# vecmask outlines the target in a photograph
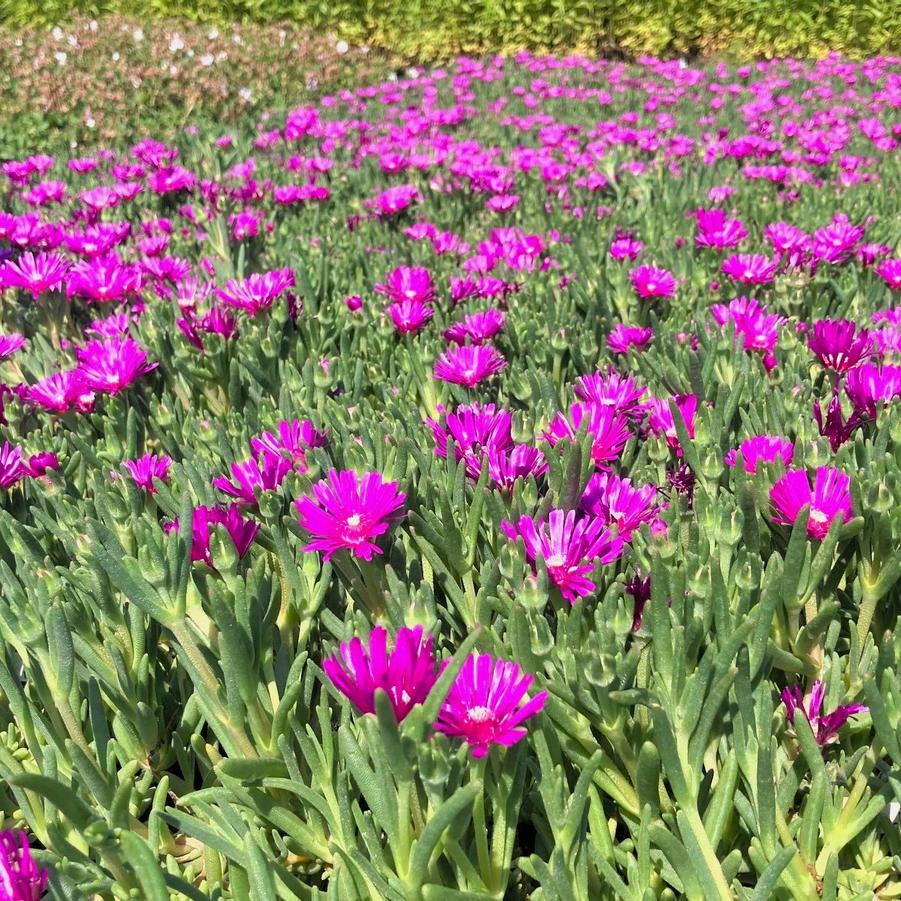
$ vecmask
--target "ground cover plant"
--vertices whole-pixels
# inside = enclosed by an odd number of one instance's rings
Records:
[[[139,898],[313,899],[890,898],[901,895],[899,628],[901,257],[899,216],[901,71],[897,58],[698,66],[646,59],[636,64],[524,55],[457,62],[404,80],[347,87],[274,118],[69,156],[36,152],[2,164],[0,347],[0,880],[11,897]]]

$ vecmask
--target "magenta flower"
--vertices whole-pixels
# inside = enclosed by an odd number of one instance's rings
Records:
[[[0,896],[5,901],[38,901],[43,894],[49,877],[48,871],[39,867],[33,858],[28,839],[24,831],[0,831]]]
[[[338,471],[330,469],[326,478],[311,486],[315,498],[305,496],[297,501],[301,527],[307,530],[314,539],[304,547],[306,551],[325,551],[323,560],[327,562],[334,553],[341,549],[348,549],[357,557],[370,561],[373,555],[383,553],[373,540],[387,531],[392,521],[401,517],[406,495],[397,491],[397,482],[384,482],[381,473],[367,472],[360,475],[351,470]]]
[[[829,263],[841,263],[850,256],[858,242],[864,237],[865,226],[853,226],[845,213],[838,213],[831,224],[814,232],[811,248],[812,253],[816,258]]]
[[[779,329],[786,321],[785,317],[769,313],[765,307],[752,298],[740,297],[731,301],[728,306],[719,304],[713,305],[711,312],[716,321],[723,327],[730,323],[734,328],[734,336],[736,343],[740,337],[747,352],[756,351],[765,354],[764,362],[769,370],[776,363],[773,354],[779,335]]]
[[[632,416],[637,413],[647,389],[637,384],[631,376],[624,376],[612,368],[606,372],[598,372],[577,378],[574,388],[576,396],[588,403],[611,407],[624,416]]]
[[[395,330],[400,334],[414,334],[422,330],[434,314],[433,309],[422,301],[415,299],[394,303],[388,306],[387,310],[392,319]]]
[[[253,505],[257,504],[257,495],[262,491],[277,490],[292,467],[292,462],[279,455],[265,454],[240,462],[232,463],[230,467],[232,479],[225,476],[220,476],[213,479],[213,486],[234,498],[240,504]]]
[[[785,467],[789,466],[793,460],[794,444],[789,440],[781,436],[759,435],[743,441],[737,449],[730,450],[725,456],[725,463],[730,467],[735,467],[738,453],[742,456],[744,471],[750,474],[756,474],[758,465],[762,463],[769,463],[781,459]]]
[[[825,697],[825,686],[822,681],[816,680],[812,685],[809,698],[806,705],[800,687],[796,685],[787,687],[780,693],[785,707],[789,724],[794,724],[796,712],[800,710],[808,720],[817,743],[822,746],[836,741],[838,731],[851,716],[869,711],[866,706],[859,704],[840,705],[829,714],[822,714],[822,708]]]
[[[139,267],[125,265],[115,254],[76,262],[68,276],[67,297],[79,297],[96,302],[105,302],[120,301],[139,292],[142,284],[142,274]]]
[[[468,388],[473,388],[482,381],[506,368],[506,359],[491,345],[463,345],[450,348],[440,355],[434,365],[434,377],[440,380],[462,385]]]
[[[479,312],[465,316],[463,321],[455,323],[444,332],[444,337],[447,341],[457,344],[463,344],[467,342],[474,344],[483,344],[492,340],[504,327],[506,318],[504,313],[494,308],[484,312]]]
[[[86,388],[116,395],[131,384],[138,378],[156,368],[158,363],[147,363],[147,352],[129,337],[116,337],[103,340],[94,340],[75,352],[79,363],[78,372]]]
[[[440,711],[435,729],[449,736],[462,739],[472,747],[472,757],[484,757],[492,745],[511,746],[526,736],[527,730],[520,725],[543,708],[549,693],[542,691],[529,700],[527,693],[534,679],[532,675],[522,673],[516,663],[496,659],[488,655],[473,654],[467,658]]]
[[[778,267],[778,262],[761,255],[749,254],[734,254],[725,260],[721,268],[722,273],[735,281],[746,284],[765,284],[773,281]]]
[[[844,388],[856,411],[860,414],[875,418],[879,408],[890,403],[901,395],[901,366],[886,364],[880,367],[874,364],[867,363],[850,369],[845,376]]]
[[[436,296],[436,289],[428,269],[421,267],[399,266],[387,275],[384,283],[374,285],[375,292],[386,296],[395,303],[402,303],[406,301],[418,301],[423,304],[435,302]]]
[[[836,390],[827,408],[827,414],[823,416],[820,401],[813,402],[813,415],[821,436],[826,437],[829,441],[831,449],[834,453],[845,443],[850,439],[856,429],[863,424],[863,417],[856,409],[846,420],[843,412],[839,392]]]
[[[593,403],[577,403],[571,405],[569,418],[562,412],[557,413],[543,433],[543,437],[553,448],[563,439],[573,442],[578,441],[580,431],[584,428],[592,437],[593,441],[591,455],[596,466],[605,467],[612,461],[619,459],[630,437],[629,424],[628,419],[610,406],[603,406]]]
[[[842,373],[855,366],[871,353],[871,337],[869,331],[848,320],[819,320],[813,324],[813,336],[808,339],[808,346],[824,367]]]
[[[633,599],[633,614],[632,631],[638,631],[641,627],[644,608],[651,595],[651,580],[650,575],[643,575],[637,570],[634,576],[626,583],[625,590]]]
[[[0,266],[0,288],[11,287],[30,292],[35,299],[43,293],[58,290],[66,277],[71,265],[65,258],[54,252],[43,252],[36,254],[26,250],[16,261],[8,260]]]
[[[695,214],[698,230],[695,241],[697,247],[708,247],[720,250],[738,246],[748,235],[747,228],[741,220],[729,217],[720,209],[704,210],[700,209]]]
[[[0,361],[10,356],[14,353],[22,348],[26,343],[23,335],[19,333],[13,333],[7,336],[0,335]]]
[[[213,569],[214,565],[211,555],[210,541],[213,527],[220,526],[225,529],[234,545],[239,557],[243,558],[259,531],[259,526],[254,522],[243,518],[238,504],[233,503],[227,507],[219,506],[210,507],[203,505],[193,508],[191,558],[195,562],[203,561]],[[179,530],[179,522],[175,520],[164,525],[164,529],[167,533]]]
[[[874,267],[873,271],[881,278],[882,278],[891,290],[896,292],[901,290],[901,258],[885,259]]]
[[[514,540],[519,537],[523,538],[527,559],[534,565],[539,553],[543,557],[548,575],[564,597],[571,603],[594,592],[596,587],[587,575],[591,573],[597,560],[606,565],[616,560],[623,551],[624,539],[612,533],[602,518],[589,516],[578,516],[575,510],[566,511],[555,508],[549,512],[547,520],[537,525],[533,517],[522,516],[515,525],[503,520],[501,527],[505,535]]]
[[[399,185],[384,191],[371,201],[367,201],[367,205],[371,206],[379,218],[388,218],[403,212],[416,203],[422,203],[422,196],[418,188],[413,185]]]
[[[675,295],[677,282],[673,274],[667,270],[648,265],[643,265],[630,272],[629,277],[636,294],[642,298],[671,298]]]
[[[149,453],[133,460],[124,460],[123,464],[129,472],[137,486],[152,494],[156,492],[154,478],[164,482],[168,479],[169,470],[173,461],[168,455],[158,455]]]
[[[323,446],[327,436],[327,430],[318,431],[309,420],[295,420],[282,420],[277,427],[278,434],[266,431],[259,437],[251,438],[251,446],[255,456],[266,455],[289,459],[290,463],[302,473],[306,471],[306,450]]]
[[[648,424],[651,431],[655,434],[664,436],[668,445],[681,456],[682,451],[668,399],[653,398],[649,403],[650,414]],[[679,412],[682,416],[689,439],[693,439],[695,432],[695,418],[697,407],[697,397],[693,394],[686,395],[675,395],[673,399]]]
[[[630,479],[620,477],[612,473],[602,472],[593,475],[589,480],[580,502],[580,508],[589,514],[599,518],[608,525],[616,525],[617,534],[627,541],[631,540],[632,535],[643,523],[656,524],[661,507],[656,503],[657,489],[655,485],[633,486]]]
[[[630,347],[634,347],[638,352],[644,351],[654,338],[653,329],[622,324],[618,324],[613,329],[607,339],[607,346],[615,354],[627,354]]]
[[[323,661],[323,670],[338,690],[344,694],[362,714],[375,714],[375,690],[382,689],[389,699],[397,722],[401,722],[415,705],[424,703],[439,675],[432,649],[433,637],[424,638],[422,625],[413,629],[405,627],[399,628],[391,654],[387,653],[387,631],[378,625],[371,631],[368,647],[357,637],[340,645],[340,652]]]
[[[819,540],[824,538],[836,517],[840,517],[845,523],[851,519],[850,477],[846,473],[831,467],[819,467],[816,472],[815,483],[812,490],[807,472],[803,470],[790,470],[777,481],[770,491],[770,498],[774,508],[773,521],[778,524],[793,525],[804,507],[809,506],[807,529],[809,537]]]
[[[294,286],[295,280],[293,270],[288,267],[263,273],[253,273],[243,280],[229,279],[223,288],[214,290],[215,295],[227,305],[245,310],[249,316],[254,317],[263,310],[271,307],[276,299],[282,295],[290,288]]]
[[[491,451],[504,452],[513,447],[511,414],[507,410],[497,409],[493,404],[483,405],[458,405],[455,411],[446,415],[444,425],[428,418],[425,423],[430,427],[436,445],[435,452],[438,456],[447,457],[447,440],[452,439],[454,443],[454,454],[457,461],[465,460],[470,477],[479,478],[482,456]]]
[[[0,488],[8,489],[29,475],[28,467],[23,457],[22,450],[19,446],[11,445],[7,440],[0,447]]]
[[[616,261],[627,259],[634,261],[640,254],[644,247],[643,242],[629,235],[620,235],[612,241],[609,251],[609,256]]]
[[[489,447],[486,452],[489,477],[496,487],[504,491],[511,491],[517,479],[532,477],[538,478],[547,472],[548,465],[543,453],[539,449],[523,444],[517,444],[511,450],[494,447]]]
[[[74,408],[81,412],[88,412],[93,408],[95,396],[93,391],[86,383],[80,371],[80,369],[56,372],[23,390],[23,399],[28,403],[41,408],[49,412],[64,413]]]

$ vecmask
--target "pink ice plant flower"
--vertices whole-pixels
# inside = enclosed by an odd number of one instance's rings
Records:
[[[538,478],[547,472],[548,466],[545,456],[539,449],[526,444],[517,444],[511,450],[494,447],[489,447],[486,454],[489,478],[496,487],[504,491],[512,490],[517,479]]]
[[[243,557],[251,546],[259,530],[259,526],[251,520],[244,519],[238,504],[233,503],[228,506],[211,506],[202,505],[194,508],[192,519],[191,559],[195,562],[204,562],[212,568],[214,567],[210,544],[213,528],[220,526],[224,528],[232,542],[239,557]],[[179,522],[175,520],[164,525],[164,529],[166,533],[179,530]]]
[[[524,515],[514,524],[502,520],[501,527],[505,535],[514,540],[522,537],[528,561],[533,564],[541,553],[548,575],[564,597],[571,603],[594,592],[597,586],[587,577],[594,570],[595,560],[607,565],[621,556],[625,539],[612,533],[601,517],[580,515],[574,510],[553,509],[549,512],[546,521],[536,523],[535,518]]]
[[[576,442],[583,427],[592,437],[591,455],[596,466],[605,467],[620,457],[631,435],[627,418],[609,405],[600,405],[596,403],[576,403],[571,405],[569,416],[561,412],[557,413],[549,423],[543,434],[544,439],[554,448],[561,440]]]
[[[463,345],[450,348],[440,355],[434,365],[434,377],[440,380],[462,385],[468,388],[473,388],[479,383],[503,370],[507,364],[502,354],[493,345]]]
[[[762,255],[748,254],[734,254],[725,260],[721,268],[722,273],[734,281],[746,284],[765,284],[773,281],[778,267],[778,262]]]
[[[769,313],[765,307],[752,298],[741,297],[731,300],[728,305],[716,304],[710,309],[714,319],[722,326],[733,325],[735,340],[742,339],[746,352],[756,351],[764,354],[764,364],[767,369],[772,369],[776,362],[773,352],[778,341],[780,328],[786,321],[785,317]]]
[[[468,342],[474,344],[483,344],[492,340],[505,326],[505,315],[501,310],[492,309],[464,316],[463,321],[455,323],[444,332],[444,338],[451,343],[462,344]]]
[[[526,736],[527,731],[522,724],[543,709],[549,693],[543,690],[530,699],[527,693],[534,680],[533,675],[522,673],[517,663],[496,659],[486,654],[473,654],[466,659],[440,711],[435,729],[451,737],[462,739],[470,745],[473,758],[485,757],[492,745],[511,746]]]
[[[860,713],[868,712],[868,707],[857,703],[837,706],[835,710],[828,714],[821,713],[825,697],[825,685],[820,679],[813,683],[806,705],[801,688],[796,685],[786,687],[780,694],[786,709],[786,713],[789,724],[794,725],[796,715],[799,710],[809,722],[817,744],[823,746],[837,741],[839,729],[847,722],[850,717]]]
[[[115,254],[104,255],[77,262],[72,268],[67,281],[67,297],[79,297],[94,302],[103,303],[123,300],[138,293],[142,285],[142,274],[139,267],[124,264]]]
[[[387,275],[384,282],[374,285],[374,291],[387,297],[395,303],[418,301],[423,304],[435,302],[436,296],[436,287],[431,277],[429,270],[424,267],[417,267],[399,266]]]
[[[259,492],[270,490],[277,490],[292,467],[291,461],[281,456],[264,454],[241,462],[232,463],[230,467],[231,479],[226,476],[220,476],[213,479],[213,486],[234,498],[237,503],[247,505],[256,505]]]
[[[808,340],[808,345],[823,367],[839,373],[843,373],[855,366],[871,354],[872,350],[870,332],[850,320],[819,320],[813,324],[813,334]]]
[[[21,349],[26,344],[25,337],[20,333],[13,333],[9,335],[0,335],[0,360],[10,357],[14,353]]]
[[[304,551],[324,551],[323,559],[326,563],[337,550],[346,549],[359,558],[369,561],[382,551],[373,540],[387,532],[392,522],[401,517],[406,495],[398,491],[396,482],[386,482],[380,473],[374,472],[357,473],[352,470],[337,471],[330,468],[326,478],[311,486],[314,497],[304,496],[297,503],[301,527],[307,530],[314,539],[305,546]]]
[[[608,472],[599,472],[590,477],[580,502],[580,509],[610,525],[616,526],[617,532],[625,541],[631,540],[632,534],[645,523],[651,524],[652,529],[659,530],[663,525],[659,518],[661,510],[657,500],[657,488],[653,485],[634,486],[630,480]]]
[[[396,332],[401,335],[417,333],[425,327],[434,314],[434,310],[427,304],[417,299],[393,303],[387,307],[387,311],[390,315]]]
[[[647,391],[645,387],[638,385],[631,376],[624,376],[612,368],[605,372],[598,372],[578,377],[574,386],[575,395],[582,401],[612,408],[622,415],[633,416],[640,410],[641,402]]]
[[[614,353],[623,355],[628,353],[629,349],[633,347],[640,352],[645,350],[654,338],[653,328],[647,327],[632,326],[624,324],[617,324],[612,330],[607,340],[607,346]]]
[[[28,468],[20,446],[12,445],[6,440],[0,447],[0,488],[7,489],[13,486],[24,478],[28,476]]]
[[[382,690],[387,696],[397,722],[401,722],[417,704],[422,704],[428,696],[440,673],[433,654],[433,637],[424,637],[422,625],[412,628],[403,627],[398,630],[393,649],[389,652],[387,631],[379,625],[370,632],[368,646],[358,637],[342,643],[339,652],[322,661],[323,670],[338,690],[348,698],[362,714],[376,713],[375,690]]]
[[[770,463],[780,459],[785,467],[789,466],[793,460],[794,446],[790,440],[781,436],[765,435],[758,435],[742,441],[738,448],[730,450],[725,456],[724,462],[730,467],[734,467],[737,463],[738,454],[740,453],[743,461],[744,472],[751,474],[756,474],[758,466],[762,463]]]
[[[512,416],[508,411],[497,408],[492,404],[482,405],[460,405],[452,412],[447,413],[443,423],[430,419],[425,420],[434,438],[436,455],[446,458],[448,441],[453,439],[455,460],[464,460],[471,477],[478,478],[481,468],[482,457],[491,451],[504,452],[513,448],[512,429]]]
[[[11,287],[30,292],[35,299],[45,292],[58,290],[62,285],[71,267],[71,263],[59,254],[54,252],[43,252],[35,254],[26,250],[16,261],[8,260],[0,266],[0,288]]]
[[[885,364],[880,366],[870,363],[865,363],[849,370],[845,376],[844,389],[857,412],[875,418],[879,409],[901,397],[901,366]]]
[[[25,833],[21,831],[5,830],[0,833],[0,897],[5,901],[38,901],[44,893],[49,876],[48,871],[40,867],[33,858],[29,842]]]
[[[873,270],[877,276],[879,276],[893,292],[897,292],[901,291],[901,258],[893,258],[884,260],[877,264]]]
[[[147,352],[129,337],[115,337],[104,340],[94,340],[76,351],[79,375],[85,386],[89,389],[116,395],[133,383],[136,379],[156,368],[158,363],[147,363]]]
[[[274,432],[267,431],[251,439],[251,446],[255,456],[269,455],[288,459],[293,467],[302,473],[307,471],[306,458],[307,451],[324,445],[327,437],[327,430],[318,431],[310,420],[280,420]]]
[[[23,400],[32,405],[53,413],[65,413],[72,409],[82,412],[90,412],[93,408],[95,400],[94,390],[88,386],[79,369],[54,373],[25,388],[22,393]]]
[[[242,280],[229,279],[223,288],[214,290],[214,294],[227,305],[245,310],[251,318],[263,311],[271,307],[276,299],[280,297],[290,288],[294,286],[295,278],[293,270],[287,267],[263,273],[253,273]]]
[[[167,481],[170,468],[173,462],[171,456],[149,453],[135,459],[123,461],[123,465],[129,472],[138,487],[152,494],[157,491],[153,481],[157,479],[163,482]]]
[[[651,432],[664,437],[669,447],[677,451],[681,455],[681,448],[673,416],[668,399],[652,398],[647,405],[650,411],[648,423]],[[693,394],[673,396],[673,400],[684,421],[688,437],[694,440],[695,428],[695,419],[697,408],[697,397]]]
[[[675,277],[670,271],[649,265],[642,265],[630,272],[629,277],[634,290],[638,296],[645,299],[654,298],[671,298],[675,295],[677,284]]]
[[[773,521],[778,524],[793,525],[804,507],[809,506],[807,532],[809,537],[818,540],[824,539],[834,520],[839,516],[844,523],[852,518],[850,487],[850,477],[840,470],[830,467],[819,467],[816,472],[813,489],[806,470],[789,470],[775,484],[769,493],[774,510]]]

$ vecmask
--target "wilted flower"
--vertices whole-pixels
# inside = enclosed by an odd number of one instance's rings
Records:
[[[383,551],[372,540],[385,533],[392,522],[400,517],[406,495],[397,491],[397,482],[383,482],[382,474],[375,472],[357,473],[351,470],[338,471],[330,469],[326,478],[313,485],[312,489],[315,499],[305,495],[297,503],[301,526],[313,536],[313,540],[304,547],[306,551],[325,551],[323,559],[327,562],[336,551],[347,548],[355,556],[368,561]]]
[[[854,431],[862,424],[862,417],[856,410],[845,420],[838,391],[836,389],[828,406],[826,417],[823,416],[819,400],[813,403],[813,415],[818,427],[820,435],[828,439],[833,453],[840,447],[849,440]]]
[[[48,871],[38,866],[33,857],[27,836],[23,831],[0,831],[0,897],[5,901],[38,901],[43,894],[49,877]]]
[[[780,694],[786,709],[788,722],[793,725],[797,711],[801,711],[808,720],[817,743],[822,746],[836,741],[838,731],[851,716],[869,711],[866,706],[859,704],[840,705],[829,714],[823,714],[822,709],[825,696],[825,684],[817,679],[812,685],[809,698],[805,706],[803,693],[798,685],[786,687]]]
[[[810,537],[819,540],[825,538],[833,521],[839,516],[846,523],[851,517],[850,478],[846,473],[831,467],[819,467],[816,472],[815,483],[812,490],[807,472],[803,470],[790,470],[777,481],[769,493],[774,509],[774,522],[785,525],[793,525],[804,507],[809,506],[807,532]]]
[[[462,385],[468,388],[473,388],[480,382],[504,369],[507,362],[498,350],[491,345],[464,345],[450,348],[440,355],[434,365],[434,375],[437,379]]]
[[[462,739],[471,746],[473,758],[485,757],[492,745],[511,746],[526,736],[527,730],[521,726],[524,721],[542,710],[548,695],[544,690],[529,700],[527,692],[534,679],[532,675],[522,673],[516,663],[496,659],[488,655],[473,654],[467,658],[441,709],[435,729],[449,736]]]
[[[624,539],[612,533],[603,519],[592,516],[580,516],[573,510],[553,509],[549,513],[546,521],[537,523],[533,517],[523,516],[514,524],[505,521],[501,523],[502,530],[510,539],[523,538],[527,559],[534,564],[539,552],[544,560],[548,575],[566,599],[573,603],[580,597],[591,595],[597,586],[587,577],[593,570],[596,559],[606,565],[616,560],[623,551]]]
[[[439,676],[432,650],[433,637],[424,638],[422,625],[413,629],[405,627],[399,629],[391,652],[387,653],[387,631],[378,625],[371,632],[367,648],[358,636],[340,645],[340,653],[323,660],[323,670],[335,686],[364,714],[375,714],[375,691],[379,689],[385,692],[398,722],[402,721],[416,704],[423,704]]]
[[[759,463],[769,463],[781,459],[785,467],[790,466],[793,456],[794,446],[791,441],[781,436],[759,435],[742,441],[737,449],[730,450],[725,456],[725,464],[733,468],[737,462],[737,454],[741,454],[745,473],[756,474]]]

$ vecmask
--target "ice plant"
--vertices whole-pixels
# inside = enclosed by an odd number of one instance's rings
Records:
[[[387,532],[391,523],[401,517],[406,495],[398,491],[396,482],[385,482],[381,474],[376,472],[357,473],[352,470],[337,471],[330,468],[326,478],[312,485],[313,497],[304,496],[297,501],[301,527],[308,531],[314,539],[305,546],[305,551],[324,551],[323,560],[327,562],[336,551],[347,548],[354,556],[370,561],[375,554],[383,553],[373,540]]]
[[[855,366],[871,353],[871,337],[869,331],[848,320],[819,320],[813,324],[813,334],[808,340],[808,346],[823,366],[838,373],[843,373]]]
[[[265,431],[258,437],[251,438],[251,446],[256,456],[265,455],[287,458],[300,473],[307,471],[306,456],[308,450],[323,446],[327,436],[327,430],[318,431],[310,420],[296,420],[283,420],[278,423],[277,432]]]
[[[212,483],[215,487],[234,498],[239,504],[253,505],[257,504],[257,495],[262,491],[277,490],[292,467],[291,461],[280,455],[263,454],[241,462],[232,463],[230,467],[231,479],[226,476],[215,477]]]
[[[643,265],[631,271],[629,277],[633,288],[637,295],[643,299],[656,298],[672,298],[676,291],[676,280],[674,275],[667,270],[648,265]]]
[[[123,461],[123,465],[130,473],[137,487],[152,493],[157,492],[154,483],[155,479],[165,482],[168,477],[169,470],[173,461],[170,456],[149,453],[135,459]]]
[[[735,254],[726,259],[722,265],[721,270],[723,274],[735,281],[746,284],[765,284],[773,281],[778,267],[778,262],[761,255],[749,254]]]
[[[460,405],[452,412],[446,414],[443,424],[431,419],[425,419],[435,441],[435,454],[446,457],[448,440],[453,440],[454,453],[456,461],[465,460],[470,476],[478,478],[481,468],[482,457],[489,452],[505,452],[513,447],[511,414],[505,410],[496,408],[493,404],[483,405]]]
[[[641,327],[618,324],[613,329],[607,339],[607,346],[615,354],[627,354],[630,348],[634,347],[638,351],[644,351],[652,341],[654,336],[653,329],[649,327],[645,328]]]
[[[78,362],[78,374],[84,385],[89,389],[116,395],[130,385],[138,378],[156,368],[159,363],[147,363],[148,353],[129,337],[114,337],[103,340],[94,340],[76,351]]]
[[[8,260],[0,266],[0,288],[9,287],[29,292],[36,299],[45,292],[58,290],[63,283],[72,264],[56,252],[43,252],[36,254],[26,250],[16,261]]]
[[[809,507],[807,530],[809,537],[819,540],[824,539],[834,520],[839,517],[844,523],[851,519],[850,477],[840,470],[830,467],[819,467],[816,472],[814,484],[811,489],[809,476],[805,470],[789,470],[775,483],[770,492],[770,497],[774,510],[773,521],[778,524],[793,525],[804,507]]]
[[[455,323],[444,332],[444,337],[447,341],[457,344],[463,344],[468,342],[474,344],[483,344],[491,340],[505,327],[505,315],[501,310],[491,309],[484,312],[479,312],[465,316],[462,322]]]
[[[362,714],[376,713],[375,692],[380,689],[387,695],[397,721],[401,722],[415,705],[423,703],[434,685],[439,673],[433,653],[433,636],[424,637],[422,625],[415,628],[402,627],[398,630],[391,653],[387,651],[388,638],[386,630],[377,625],[370,633],[368,646],[358,637],[342,643],[339,652],[323,660],[322,668],[337,689],[348,698]]]
[[[271,307],[276,299],[280,297],[294,285],[294,271],[286,266],[285,268],[262,273],[253,273],[243,280],[229,279],[223,288],[214,289],[214,294],[227,305],[245,310],[251,318]]]
[[[872,271],[883,280],[893,292],[901,291],[901,258],[893,258],[884,260],[877,264]]]
[[[526,736],[527,731],[521,724],[542,710],[548,695],[544,690],[530,698],[527,693],[534,680],[533,675],[522,673],[516,663],[497,659],[487,654],[473,654],[466,659],[440,711],[435,729],[451,737],[462,739],[470,745],[473,758],[482,758],[488,753],[492,745],[511,746]]]
[[[552,509],[544,522],[538,522],[532,517],[523,515],[515,524],[503,521],[500,528],[511,539],[522,538],[528,560],[534,564],[539,554],[543,557],[549,578],[570,603],[593,593],[597,586],[587,577],[594,569],[595,560],[607,565],[616,560],[623,551],[624,539],[612,533],[603,518],[580,514],[573,510]]]
[[[548,465],[544,455],[538,448],[523,444],[518,444],[509,450],[496,447],[489,447],[486,453],[489,477],[492,483],[501,490],[510,491],[517,480],[532,477],[538,478],[547,472]]]
[[[0,448],[0,488],[7,489],[11,487],[28,475],[28,468],[23,456],[21,448],[4,441]]]
[[[628,418],[608,405],[603,406],[596,403],[577,403],[571,405],[569,416],[561,412],[557,413],[549,423],[543,434],[544,439],[554,448],[563,439],[574,443],[583,429],[592,437],[591,455],[596,466],[605,467],[620,457],[631,435]]]
[[[820,435],[827,438],[834,453],[845,443],[850,439],[854,432],[863,422],[863,416],[856,410],[845,420],[839,392],[836,390],[827,408],[827,412],[824,418],[819,400],[813,402],[813,416],[818,428]]]
[[[870,363],[866,363],[848,370],[844,382],[844,390],[851,401],[856,412],[874,418],[880,408],[901,397],[901,366],[885,364],[880,366]]]
[[[26,344],[24,336],[20,333],[13,333],[9,335],[0,335],[0,360],[10,357],[14,353],[22,348]]]
[[[574,387],[574,392],[580,400],[601,406],[609,406],[622,415],[633,416],[637,414],[640,408],[642,399],[647,393],[647,388],[637,384],[631,376],[624,376],[612,368],[606,372],[597,372],[577,378]]]
[[[795,447],[791,441],[781,436],[759,435],[742,441],[738,448],[730,450],[725,456],[725,464],[732,468],[738,463],[738,454],[741,454],[744,470],[750,474],[756,474],[758,465],[762,463],[770,463],[780,459],[785,467],[791,464]]]
[[[211,555],[210,541],[215,527],[223,527],[231,540],[240,559],[244,556],[253,542],[259,530],[259,526],[251,520],[245,520],[238,504],[232,503],[228,507],[199,505],[193,509],[192,525],[191,560],[197,562],[202,561],[214,569],[214,562]],[[165,532],[179,531],[179,524],[177,520],[164,524]]]
[[[633,532],[641,527],[642,523],[650,523],[653,529],[659,521],[660,508],[656,501],[658,489],[653,485],[634,486],[629,478],[622,478],[612,473],[602,472],[595,474],[590,478],[580,501],[580,508],[589,514],[598,517],[607,524],[616,526],[617,532],[626,541],[630,540]]]
[[[846,723],[851,716],[869,711],[867,707],[858,703],[839,705],[829,715],[822,712],[826,689],[822,680],[816,680],[811,687],[806,703],[800,687],[796,685],[785,687],[780,694],[786,709],[786,714],[789,724],[794,725],[796,715],[799,710],[808,720],[817,744],[823,746],[837,741],[839,729]]]
[[[736,342],[741,338],[745,351],[757,351],[764,354],[764,364],[769,370],[775,366],[774,350],[778,340],[780,327],[786,322],[785,317],[769,313],[765,307],[752,298],[740,297],[733,300],[727,305],[717,304],[712,306],[711,311],[714,318],[721,326],[732,325]]]
[[[49,877],[48,871],[40,867],[33,858],[29,842],[25,833],[21,831],[3,830],[0,834],[0,900],[5,901],[39,901],[43,894]]]
[[[491,345],[463,345],[450,348],[440,355],[434,365],[434,375],[436,379],[462,385],[468,388],[473,388],[482,381],[503,370],[507,362],[498,350]]]
[[[423,304],[432,303],[436,298],[436,289],[428,269],[421,267],[414,267],[400,266],[387,275],[384,283],[374,285],[375,292],[384,295],[396,303],[410,302],[417,301]]]
[[[650,431],[665,438],[668,445],[680,455],[682,452],[669,399],[652,398],[648,405],[650,412],[648,423]],[[687,395],[675,395],[672,399],[683,420],[689,438],[694,439],[695,417],[697,409],[697,397],[691,393]]]
[[[427,324],[434,314],[434,310],[429,305],[417,299],[393,303],[387,307],[387,311],[390,315],[395,329],[399,334],[414,334],[422,330]]]

